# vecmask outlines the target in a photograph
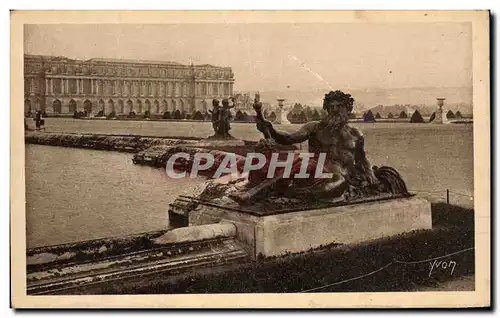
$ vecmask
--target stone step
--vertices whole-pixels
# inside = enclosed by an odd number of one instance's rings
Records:
[[[187,233],[191,229],[183,228],[154,233],[154,235],[142,235],[111,239],[96,240],[79,243],[43,248],[28,252],[27,289],[28,294],[33,295],[96,293],[101,293],[111,281],[115,284],[126,284],[130,286],[154,283],[154,277],[160,273],[170,278],[174,278],[186,272],[192,272],[199,268],[205,269],[235,262],[248,261],[250,257],[246,247],[235,239],[236,228],[231,224],[215,224],[213,225],[194,227],[192,233]],[[88,253],[88,258],[74,257],[79,253]],[[119,251],[116,253],[109,253],[114,249]],[[106,250],[101,246],[109,246]],[[50,259],[50,255],[57,256]]]

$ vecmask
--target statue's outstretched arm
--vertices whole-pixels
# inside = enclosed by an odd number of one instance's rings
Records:
[[[308,140],[312,133],[315,132],[318,122],[309,122],[301,127],[299,130],[293,133],[281,132],[276,130],[270,125],[269,130],[271,136],[278,144],[287,145],[304,142],[304,141]]]

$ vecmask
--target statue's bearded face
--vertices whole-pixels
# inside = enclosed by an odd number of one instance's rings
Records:
[[[329,125],[337,125],[347,123],[349,115],[348,108],[339,101],[335,101],[330,101],[325,107],[326,110],[328,114],[326,119]]]

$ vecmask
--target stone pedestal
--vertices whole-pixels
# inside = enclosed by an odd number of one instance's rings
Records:
[[[443,108],[445,98],[437,98],[437,106],[438,106],[435,113],[435,117],[433,121],[432,122],[436,124],[442,124],[443,122],[443,111],[442,106]]]
[[[195,210],[188,212],[189,226],[225,222],[233,223],[237,229],[237,238],[248,246],[253,257],[264,256],[268,257],[282,255],[288,253],[306,252],[310,249],[334,243],[345,244],[357,243],[395,235],[420,229],[432,229],[431,205],[427,200],[416,197],[411,197],[310,210],[290,212],[282,211],[260,215],[212,206],[200,205]]]
[[[278,124],[290,124],[290,123],[287,118],[287,112],[283,110],[284,107],[283,102],[286,100],[282,99],[278,99],[278,107],[276,111],[276,118],[275,123]]]

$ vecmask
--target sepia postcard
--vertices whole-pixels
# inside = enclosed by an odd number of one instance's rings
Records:
[[[11,11],[11,303],[14,308],[434,308],[487,307],[491,306],[490,159],[490,97],[489,11]]]

